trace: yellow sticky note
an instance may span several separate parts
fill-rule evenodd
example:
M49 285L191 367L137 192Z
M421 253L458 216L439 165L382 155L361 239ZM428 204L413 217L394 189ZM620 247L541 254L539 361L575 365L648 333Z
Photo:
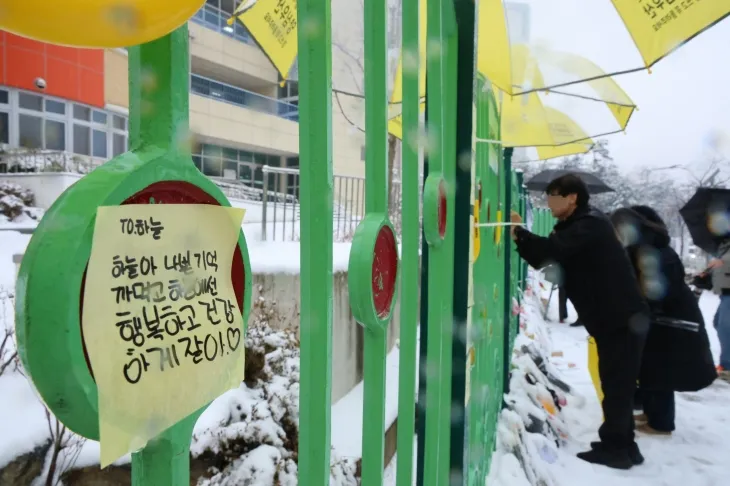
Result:
M82 328L91 366L98 389L101 453L101 467L105 467L124 455L144 447L147 442L242 381L245 363L242 321L231 279L231 267L245 210L207 205L127 205L98 208L85 288Z

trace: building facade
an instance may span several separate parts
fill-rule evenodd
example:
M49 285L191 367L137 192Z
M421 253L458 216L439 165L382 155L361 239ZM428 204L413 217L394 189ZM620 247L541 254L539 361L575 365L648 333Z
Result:
M210 178L261 187L264 166L298 168L298 94L296 81L281 86L277 71L240 23L226 24L235 6L233 0L208 0L203 8L188 22L190 41L190 126L193 137L193 159L197 167ZM127 52L123 49L80 49L50 45L0 31L0 142L4 147L63 152L101 163L127 150L127 121L129 101ZM346 176L362 176L364 172L362 133L353 127L333 98L333 141L335 173Z

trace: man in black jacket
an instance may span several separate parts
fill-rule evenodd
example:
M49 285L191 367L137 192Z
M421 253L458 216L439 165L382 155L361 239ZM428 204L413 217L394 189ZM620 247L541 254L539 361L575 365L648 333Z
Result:
M641 363L641 356L649 325L649 309L643 298L629 259L609 219L603 213L589 206L589 194L583 181L577 175L569 174L552 181L547 188L548 205L558 221L551 236L541 237L531 233L521 226L513 226L512 233L519 255L534 268L542 268L550 264L558 264L562 269L562 285L589 334L595 338L599 356L599 372L604 394L603 407L604 421L599 430L600 442L593 443L590 451L578 454L579 459L620 469L628 469L643 462L634 434L633 399ZM513 212L512 222L522 223L519 215Z

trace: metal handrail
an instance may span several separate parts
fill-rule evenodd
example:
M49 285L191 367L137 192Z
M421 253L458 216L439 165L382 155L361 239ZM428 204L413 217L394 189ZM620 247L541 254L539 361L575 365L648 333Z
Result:
M225 102L257 111L275 115L293 121L298 122L298 107L292 104L238 87L195 74L191 74L190 91L195 94L212 99Z

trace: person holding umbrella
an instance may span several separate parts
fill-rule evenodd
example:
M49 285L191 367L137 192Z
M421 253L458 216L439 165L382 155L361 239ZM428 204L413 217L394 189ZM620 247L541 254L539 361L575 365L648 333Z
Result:
M655 210L647 206L634 206L619 209L612 214L611 218L628 253L640 284L641 289L651 309L651 326L643 354L638 393L641 398L645 423L639 427L642 432L654 435L670 435L675 429L675 401L674 392L696 392L712 384L717 377L703 316L697 300L685 280L685 270L680 258L670 244L669 232L665 223Z
M707 290L711 289L720 296L720 303L714 318L714 326L717 332L721 348L720 362L718 369L723 380L730 382L730 189L711 187L700 187L680 211L695 245L715 257L710 263L709 268L694 281L696 286Z
M717 332L721 350L718 370L720 378L730 384L730 237L723 243L718 246L717 257L711 260L707 270L694 279L694 283L697 287L707 290L711 290L720 296L720 302L713 319L713 324Z
M574 305L587 331L595 339L599 355L599 371L604 394L603 403L604 422L599 429L600 441L588 451L578 454L579 458L588 462L619 469L628 469L644 460L635 441L633 409L634 397L645 340L649 329L649 308L642 295L630 261L608 217L589 205L589 192L581 177L574 174L565 174L550 182L545 189L553 216L559 220L553 233L547 237L539 237L521 226L521 216L514 211L511 215L513 226L511 232L518 253L528 264L539 269L556 262L562 268L563 284L568 297Z

